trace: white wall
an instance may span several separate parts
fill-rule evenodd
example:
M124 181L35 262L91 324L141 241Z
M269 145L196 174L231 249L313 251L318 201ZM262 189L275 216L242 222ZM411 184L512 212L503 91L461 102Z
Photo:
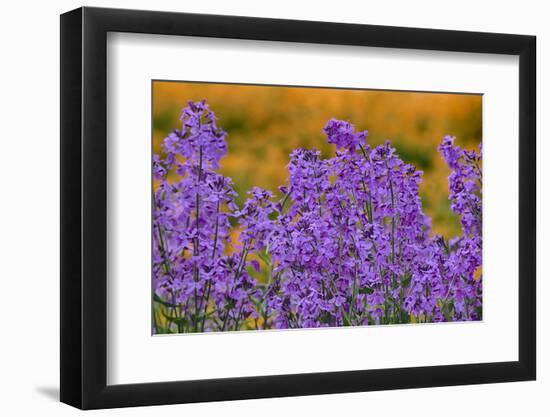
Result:
M0 294L0 314L2 337L0 343L0 409L2 415L75 415L77 411L57 402L59 366L58 358L59 192L59 13L81 6L79 1L60 0L54 4L36 1L4 2L0 16L1 70L0 112L2 143L0 154L1 201L0 206L0 262L2 286ZM550 290L547 278L550 269L544 258L550 248L550 221L540 213L550 209L548 187L543 187L550 177L550 165L542 166L543 157L550 147L542 138L550 133L550 123L543 119L550 95L549 84L542 73L548 73L550 32L544 8L546 2L526 0L519 2L488 1L484 2L464 0L451 2L433 1L354 2L350 0L304 2L280 0L270 2L238 0L165 1L127 0L117 2L88 0L85 5L320 20L389 25L533 34L538 36L538 162L539 166L538 319L539 378L536 382L367 393L203 404L102 411L93 415L156 415L162 413L209 416L227 416L299 414L326 416L352 414L424 416L547 415L550 410L550 368L547 357L550 341L549 311L544 305L544 297Z

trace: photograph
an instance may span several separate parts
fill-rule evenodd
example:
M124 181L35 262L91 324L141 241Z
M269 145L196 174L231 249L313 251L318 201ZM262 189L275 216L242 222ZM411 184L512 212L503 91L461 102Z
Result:
M483 226L482 95L474 92L434 92L300 86L238 84L176 80L152 80L151 232L152 236L152 335L191 333L300 329L482 321L483 317Z
M2 15L3 142L2 269L3 277L0 416L72 417L92 409L91 417L157 417L163 413L204 417L330 417L362 415L380 417L548 416L550 384L550 308L544 308L545 294L550 293L550 215L550 164L544 163L550 141L550 118L541 113L541 101L550 109L550 82L540 82L550 72L550 26L543 1L419 2L300 1L207 0L203 1L100 0L27 1L5 2Z

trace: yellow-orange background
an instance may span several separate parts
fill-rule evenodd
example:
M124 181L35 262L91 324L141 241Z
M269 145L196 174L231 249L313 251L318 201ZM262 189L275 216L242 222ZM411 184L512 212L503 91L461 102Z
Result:
M447 178L450 172L436 148L446 133L456 136L458 145L471 149L477 148L482 138L482 97L478 95L335 89L192 83L155 81L153 87L154 152L160 153L163 138L175 128L180 128L179 116L189 100L206 99L218 118L218 123L228 134L229 153L221 162L221 173L232 178L239 196L239 205L246 199L246 192L255 185L276 191L278 186L286 183L288 178L287 166L289 154L297 147L313 147L319 149L326 158L334 154L335 147L327 143L322 129L331 117L348 120L360 130L368 130L371 145L377 145L389 139L403 160L413 164L424 172L421 194L425 212L432 217L434 232L443 234L448 238L460 233L460 225L457 217L449 209Z

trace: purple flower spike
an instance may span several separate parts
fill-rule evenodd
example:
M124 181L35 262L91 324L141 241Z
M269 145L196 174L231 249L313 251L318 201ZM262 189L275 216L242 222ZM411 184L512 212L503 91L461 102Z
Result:
M328 142L336 145L340 149L346 149L353 151L360 146L366 146L366 139L368 135L368 131L360 132L355 133L353 125L346 121L331 119L324 128L324 131L328 138Z

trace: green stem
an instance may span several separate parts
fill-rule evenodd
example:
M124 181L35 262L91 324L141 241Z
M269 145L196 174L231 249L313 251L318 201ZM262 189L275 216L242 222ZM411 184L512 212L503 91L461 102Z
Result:
M195 216L197 236L194 240L194 253L195 257L199 256L200 236L200 228L199 224L200 218L200 194L197 189L196 196L196 205ZM195 311L193 317L193 324L195 331L198 331L198 319L197 315L199 310L197 289L195 287L194 291L194 295ZM200 185L202 178L203 150L203 146L200 146L199 151L199 163L198 178L198 182L197 186ZM200 278L200 272L197 263L196 259L194 262L194 279L195 283L199 282Z
M201 332L204 332L206 318L211 288L211 280L209 280L207 284L206 294L201 302L201 306L203 306L204 306L203 317L201 324ZM219 221L220 203L218 200L216 208L216 215L215 232L213 246L212 257L211 255L212 259L215 263L215 258L217 250L217 245L219 229ZM203 308L201 307L201 311Z
M246 258L248 254L250 243L247 243L244 248L236 271L235 272L235 280L239 277L246 262ZM227 324L227 321L231 312L232 312L233 308L230 308L227 312L227 313L224 319L221 331L224 331ZM234 288L232 288L230 292L232 292Z

